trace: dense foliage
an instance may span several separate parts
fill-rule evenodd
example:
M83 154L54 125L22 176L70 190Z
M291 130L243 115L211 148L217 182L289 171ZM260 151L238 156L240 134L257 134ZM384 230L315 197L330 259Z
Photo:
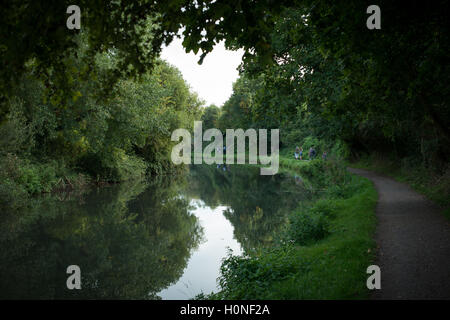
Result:
M282 128L281 136L283 145L292 149L312 138L323 140L323 150L338 142L335 148L342 148L343 141L354 154L382 152L443 171L450 155L449 140L450 115L448 106L449 96L448 85L449 66L447 62L449 40L439 6L423 8L416 6L397 7L394 3L381 3L383 26L381 30L364 30L366 17L363 5L325 4L319 1L314 8L306 6L294 6L285 11L276 21L270 40L275 63L264 66L255 62L245 63L241 77L234 86L234 95L225 103L220 121L228 126Z
M379 1L382 14L382 30L369 30L366 26L368 2L355 0L343 2L315 1L310 0L282 1L219 0L215 1L81 1L83 31L86 44L84 54L78 58L86 65L82 68L72 59L79 54L80 43L75 35L81 32L65 30L65 10L68 4L63 1L50 6L44 1L10 1L5 4L4 16L8 18L1 21L2 38L7 40L2 46L0 57L4 67L1 74L2 118L6 117L11 106L6 100L31 65L37 78L41 79L47 90L46 95L64 105L80 91L71 85L75 81L92 77L98 73L93 62L98 55L105 54L116 60L102 76L105 81L97 83L98 92L108 96L111 85L124 78L142 74L155 67L155 59L163 43L169 43L178 32L182 33L186 50L196 53L201 50L201 61L218 41L225 40L227 48L244 48L243 77L235 84L235 93L225 105L218 126L283 128L282 143L291 147L308 137L324 140L323 148L350 149L355 155L381 151L418 166L432 167L440 172L445 171L450 153L449 113L448 64L449 41L445 13L449 2L441 1L432 5L424 5L414 1L407 5L391 1ZM79 70L77 78L66 70Z
M211 128L217 128L217 119L219 118L220 112L220 108L215 105L211 105L203 109L203 112L201 118L203 131Z
M280 128L282 154L292 156L297 145L303 147L305 160L312 145L320 156L324 150L333 158L359 160L367 158L386 163L391 172L399 172L402 179L410 182L420 190L435 190L430 195L444 205L448 205L450 186L448 182L450 149L450 125L449 65L448 56L450 42L443 9L448 8L448 2L431 5L412 3L406 6L392 1L380 1L382 30L368 30L365 25L368 15L365 10L368 5L360 1L332 2L324 1L303 1L289 4L275 19L267 41L273 63L268 63L255 51L252 58L245 61L231 97L223 106L221 114L217 122L221 128Z
M78 55L65 59L67 74L71 76L72 95L63 99L49 93L46 83L37 76L38 66L32 62L5 102L9 111L0 125L0 158L1 174L0 197L2 206L13 205L30 194L85 185L89 181L117 182L177 170L169 159L173 143L170 138L172 131L180 127L191 128L194 120L199 118L201 102L190 90L177 69L160 60L155 60L152 72L141 75L139 79L123 78L104 96L101 92L108 73L116 65L115 55L103 54L96 56L90 79L81 74L87 66L83 57L87 53L85 36L81 34L78 38L80 47Z

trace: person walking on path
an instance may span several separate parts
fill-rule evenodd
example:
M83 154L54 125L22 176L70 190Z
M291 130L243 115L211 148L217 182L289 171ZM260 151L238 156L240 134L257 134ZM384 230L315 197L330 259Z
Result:
M315 158L316 154L316 149L315 151L314 146L311 146L309 150L309 159L312 160Z
M294 156L296 160L298 160L300 155L300 148L297 146L295 150Z

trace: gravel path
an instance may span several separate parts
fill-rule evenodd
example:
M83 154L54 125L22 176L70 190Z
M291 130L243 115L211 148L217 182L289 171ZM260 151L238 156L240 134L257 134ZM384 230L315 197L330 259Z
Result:
M350 172L369 178L374 184L379 195L378 203L376 208L377 224L375 239L377 243L377 260L375 263L381 268L381 289L374 292L372 299L450 299L450 222L439 212L439 208L406 185L395 181L391 179L365 170L349 168Z

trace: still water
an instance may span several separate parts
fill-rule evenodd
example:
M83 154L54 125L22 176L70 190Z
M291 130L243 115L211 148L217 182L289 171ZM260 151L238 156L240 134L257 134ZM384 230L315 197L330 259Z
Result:
M221 167L203 165L192 166L186 175L174 177L162 177L148 182L133 182L93 189L85 192L42 196L31 200L27 208L15 213L2 213L0 225L0 299L191 299L201 292L206 294L218 290L217 279L220 274L221 261L229 254L239 255L255 247L271 245L275 235L285 223L289 212L303 199L309 197L299 178L283 174L272 176L261 176L258 168L246 166ZM81 290L68 290L66 284L68 276L66 270L69 265L78 265L81 270Z

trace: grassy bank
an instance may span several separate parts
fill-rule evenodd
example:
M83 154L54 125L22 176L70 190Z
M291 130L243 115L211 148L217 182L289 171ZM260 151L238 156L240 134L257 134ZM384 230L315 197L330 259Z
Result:
M316 200L306 203L299 203L298 208L292 213L284 230L278 236L278 240L273 247L259 249L244 256L230 256L222 262L220 282L221 291L205 298L213 299L367 299L368 293L366 286L366 268L372 264L375 244L372 237L375 227L374 211L377 198L376 192L371 182L364 178L348 174L344 166L334 162L317 160L313 161L296 161L284 156L280 156L280 165L282 169L298 174L308 180L317 192Z
M400 161L375 155L362 158L357 161L353 161L347 164L352 167L370 170L390 177L400 182L406 183L418 192L422 194L443 208L443 213L450 220L450 166L443 172L437 172L422 165L415 165L404 161Z

